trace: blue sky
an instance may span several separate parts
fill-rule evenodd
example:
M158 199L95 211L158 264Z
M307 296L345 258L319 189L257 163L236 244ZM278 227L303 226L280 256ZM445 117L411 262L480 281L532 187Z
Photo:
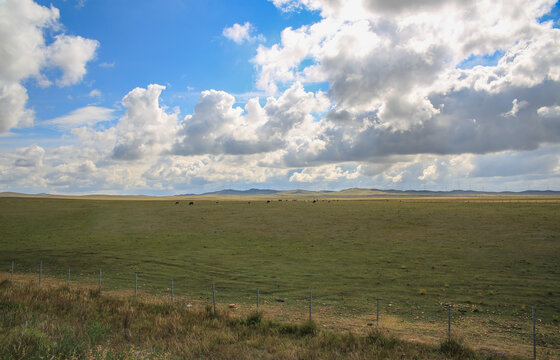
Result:
M100 44L95 61L88 68L88 73L83 82L71 88L54 88L42 89L29 82L31 93L30 105L45 119L63 115L75 108L91 104L91 99L87 96L92 89L100 89L104 95L99 104L103 106L111 106L135 87L155 83L169 86L161 98L168 107L179 106L184 113L191 112L201 90L217 89L237 94L255 91L255 72L250 60L255 54L256 43L245 43L240 46L222 36L223 29L236 23L251 21L259 33L266 37L265 45L278 42L282 29L289 26L296 28L319 20L317 12L302 11L286 13L279 11L271 2L255 0L225 1L221 0L197 1L174 0L154 1L106 0L86 1L83 6L78 6L75 0L36 1L43 6L53 5L61 11L60 21L68 33L98 40Z
M560 56L559 3L550 0L501 2L481 0L467 3L438 0L429 2L372 0L254 0L218 1L0 0L0 112L0 191L66 193L169 194L211 191L225 188L336 189L351 187L448 190L464 188L491 190L560 189Z

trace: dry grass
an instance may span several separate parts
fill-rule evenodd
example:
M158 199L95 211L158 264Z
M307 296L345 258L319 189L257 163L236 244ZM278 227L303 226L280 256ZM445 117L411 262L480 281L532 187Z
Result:
M421 359L487 359L510 358L503 350L490 348L476 352L464 346L470 339L465 337L463 342L440 342L445 336L441 330L434 332L434 324L423 322L407 323L393 316L383 316L381 329L376 330L369 319L347 319L318 306L315 322L305 321L303 314L290 313L289 308L274 304L266 306L266 314L257 314L248 306L241 305L234 309L228 309L226 305L219 306L218 314L214 315L211 307L201 302L192 303L180 297L171 306L169 299L142 293L136 301L130 291L99 292L96 287L70 287L47 277L39 288L35 278L28 275L16 275L12 283L4 272L0 279L0 306L2 314L0 327L0 359L72 358L77 359L176 359L183 358L239 359L369 359L373 358L394 359L410 358Z

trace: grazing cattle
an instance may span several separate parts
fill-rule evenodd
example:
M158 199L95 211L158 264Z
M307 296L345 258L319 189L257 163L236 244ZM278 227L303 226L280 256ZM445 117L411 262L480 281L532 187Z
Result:
M318 200L313 200L313 203L316 203L317 201Z
M267 199L267 203L270 203L272 201L268 200Z
M190 202L189 203L190 206L194 205L194 202L192 201Z
M248 200L248 204L251 204L250 200L249 202Z
M176 200L175 205L178 205L179 203L179 201L177 201Z
M216 201L216 204L219 204L219 201Z

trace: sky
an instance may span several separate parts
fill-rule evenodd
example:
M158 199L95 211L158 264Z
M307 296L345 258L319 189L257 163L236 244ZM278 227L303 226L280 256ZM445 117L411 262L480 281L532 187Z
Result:
M464 1L458 0L59 0L0 0L0 191L61 194L129 194L168 195L248 188L334 190L353 187L385 189L511 191L560 189L560 4L553 0Z

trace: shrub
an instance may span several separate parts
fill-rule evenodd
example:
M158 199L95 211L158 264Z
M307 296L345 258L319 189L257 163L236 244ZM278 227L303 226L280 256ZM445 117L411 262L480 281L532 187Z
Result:
M307 321L301 324L280 324L279 331L282 334L296 335L297 337L312 336L316 335L318 331L318 327L314 321Z
M467 359L472 358L475 356L474 352L470 349L466 347L456 340L451 338L441 343L440 346L439 351L443 354L452 358L457 359Z
M394 349L398 345L399 341L395 338L384 334L379 330L375 330L368 333L366 337L366 343L373 345L377 348L381 348L389 350Z
M418 291L418 295L419 295L423 296L427 294L427 290L425 289L419 289Z
M249 314L246 319L246 324L250 326L254 326L260 324L263 318L262 313L256 312L252 312L254 313Z

